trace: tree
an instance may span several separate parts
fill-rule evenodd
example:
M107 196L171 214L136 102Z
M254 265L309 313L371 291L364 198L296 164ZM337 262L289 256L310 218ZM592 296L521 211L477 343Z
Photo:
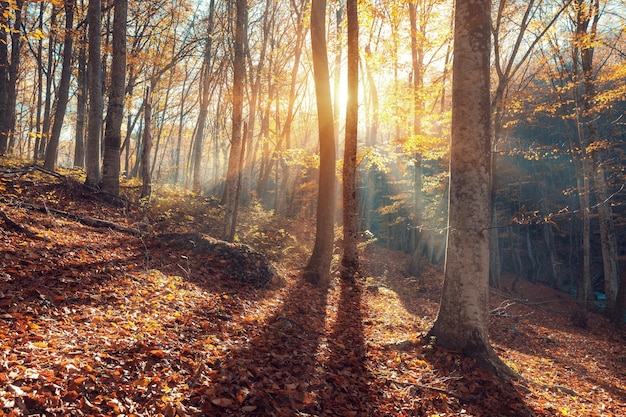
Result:
M84 168L85 166L85 131L88 96L87 85L86 78L87 80L87 58L86 53L87 49L84 28L80 33L79 48L77 62L77 67L76 116L75 139L74 162L74 166Z
M600 233L607 309L610 313L615 307L619 284L618 255L617 245L609 200L609 193L607 188L598 129L596 121L598 116L597 112L594 108L594 102L597 96L594 62L595 45L598 41L598 24L602 9L600 0L574 0L574 15L575 33L573 57L573 71L577 88L575 97L577 106L576 119L578 127L577 131L581 147L583 160L584 191L589 191L589 180L593 178L598 205ZM580 287L579 299L586 302L593 299L592 286L588 270L590 264L586 264L584 278ZM586 215L584 225L586 233L585 248L589 245L589 214ZM588 195L585 199L588 209L589 203Z
M121 129L124 106L126 75L126 42L127 12L128 0L115 0L114 5L113 37L112 44L111 81L109 92L108 109L106 119L106 125L104 137L104 145L102 187L104 191L116 196L119 195L119 185L121 146Z
M22 14L23 0L17 0L13 5L12 2L0 2L0 11L3 15L0 19L0 28L3 33L0 36L0 156L10 150L10 141L12 137L15 126L16 110L16 92L19 72L21 45L22 47ZM9 59L6 33L11 33L11 58L9 63ZM13 28L10 28L7 16L14 15Z
M54 170L57 159L57 154L61 132L66 111L69 94L73 46L73 38L72 34L74 15L74 1L65 1L65 14L66 21L64 39L63 60L60 83L58 88L56 109L49 142L46 151L44 165L45 169Z
M358 19L357 0L347 0L346 7L348 31L348 71L347 75L348 89L348 98L346 106L346 118L343 175L343 254L341 262L341 273L343 278L353 278L358 269L358 257L357 240L358 224L357 211L356 178L357 139L358 127L358 68L359 62L358 39L359 26Z
M212 45L214 25L215 5L215 0L211 0L209 4L209 15L208 20L207 33L200 78L200 105L196 131L193 141L193 156L194 160L193 167L193 178L192 185L193 191L199 193L201 190L200 178L202 154L205 128L207 120L211 86L212 58L213 50Z
M493 351L487 336L489 283L489 232L491 215L490 192L490 142L491 138L490 97L490 0L457 0L455 14L452 102L452 128L450 166L449 212L449 229L444 284L439 312L429 335L435 338L437 343L445 347L462 351L465 355L476 358L481 365L503 376L512 374Z
M568 0L558 7L550 19L543 17L542 8L546 6L543 1L532 0L528 2L519 4L505 0L499 0L497 13L492 25L492 29L494 48L494 65L497 79L496 86L492 100L492 155L495 155L503 132L506 103L505 102L507 90L512 80L531 56L533 49L555 23L572 0ZM497 169L495 160L492 160L492 214L490 276L490 284L495 287L499 286L501 268L497 210L496 205L498 176L496 175ZM525 50L523 42L531 30L537 26L542 30L536 32ZM518 7L523 12L518 24L518 19L510 19L511 15L518 12ZM506 27L505 22L514 22L515 30L510 30ZM515 36L513 40L509 39L511 35ZM533 18L541 22L533 22Z
M327 46L325 32L326 0L312 0L311 7L311 45L318 120L319 148L320 161L317 205L316 234L314 248L305 270L304 278L313 283L324 285L330 281L330 268L332 256L334 232L335 191L336 186L335 171L335 140L328 61Z
M152 182L150 166L150 156L153 142L152 135L152 92L156 82L151 82L149 86L146 89L144 103L144 127L142 141L143 139L143 148L141 151L141 167L142 187L140 197L148 202L150 201L152 188Z
M424 47L426 26L423 20L425 5L422 1L420 5L421 12L418 26L417 3L413 0L409 2L409 15L411 34L412 90L413 106L413 128L412 132L416 140L422 133L422 118L424 111L423 93L424 75ZM425 237L421 231L422 222L423 200L422 156L416 150L411 157L414 168L413 174L414 178L414 220L417 226L414 232L416 240L414 251L409 269L412 274L417 275L421 274L421 258L425 241Z
M88 92L89 96L88 105L88 119L87 136L85 146L86 184L93 187L99 187L101 179L101 135L103 115L102 84L101 45L101 0L90 0L88 7L87 18L89 27L88 32Z
M237 202L236 197L238 192L237 189L240 184L240 168L243 149L242 138L243 110L243 85L245 78L245 64L244 45L246 34L247 6L246 0L237 0L236 5L235 32L233 66L232 108L232 129L231 146L227 173L225 197L226 195L226 217L224 227L224 236L227 241L233 241L235 234L235 229L237 214L236 206Z

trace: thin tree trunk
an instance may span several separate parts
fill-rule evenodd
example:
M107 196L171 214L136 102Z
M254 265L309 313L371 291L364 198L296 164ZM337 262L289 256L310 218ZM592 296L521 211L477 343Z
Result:
M35 130L36 134L33 152L33 160L36 162L39 156L39 148L43 137L41 124L43 100L43 38L39 38L38 42L36 58L37 62L37 96L36 111ZM39 30L43 32L43 17L45 8L45 4L43 1L40 6L38 21Z
M58 87L56 109L49 143L46 149L44 168L53 171L56 165L59 142L69 96L70 79L72 68L72 58L73 38L72 34L74 15L74 1L65 1L65 7L66 21L61 79Z
M196 129L196 133L193 140L193 175L192 188L194 192L201 192L200 178L202 154L205 128L208 114L208 108L210 95L211 67L213 30L214 20L215 0L211 0L209 4L209 15L206 41L201 72L201 89L200 106Z
M598 206L600 229L601 249L603 262L606 302L606 309L608 313L614 309L618 293L619 281L618 257L619 253L617 246L615 227L614 227L607 189L604 169L598 157L594 157L594 166L596 193L598 201ZM598 153L600 151L595 151L594 155Z
M0 30L0 129L4 129L0 133L0 155L4 155L6 153L8 142L8 132L4 131L5 128L2 121L5 119L5 115L9 110L8 84L9 80L8 70L9 66L9 59L7 30ZM9 2L5 1L0 1L0 23L3 28L9 28L9 23L8 19L9 13Z
M334 67L333 103L334 116L335 136L337 139L339 136L339 118L340 114L341 78L341 66L343 46L343 37L342 24L344 11L343 10L343 2L340 2L335 12L336 22L336 49Z
M87 75L86 68L87 64L86 47L84 35L81 35L81 39L78 54L77 85L76 134L75 139L74 162L74 166L79 167L85 167L85 131L88 93L87 90Z
M154 82L151 82L151 84L146 90L144 110L143 148L141 152L141 165L142 187L140 198L145 199L148 204L151 198L151 190L150 161L150 155L152 148L151 121L152 115L152 89Z
M185 100L188 95L186 92L186 87L188 79L188 74L186 66L185 68L185 76L183 80L182 90L183 94L183 98L180 102L179 113L178 127L177 138L177 144L175 149L174 166L174 176L172 181L174 185L178 184L179 180L181 159L180 157L181 153L183 130L185 114L184 106L185 104Z
M422 132L422 117L424 104L421 98L423 83L423 42L425 38L422 33L423 29L421 22L418 28L418 20L416 3L412 0L409 4L409 16L411 32L412 79L413 117L413 129L414 141ZM422 231L423 215L423 197L422 190L423 186L422 169L422 156L416 152L411 159L414 165L414 223L415 227L412 234L414 238L413 245L413 253L409 269L410 274L419 275L421 272L421 265L422 255L426 239Z
M6 89L6 107L2 108L2 104L0 104L0 110L3 110L0 114L0 156L11 151L9 145L11 142L11 138L14 134L16 115L16 100L17 86L21 56L22 34L22 14L23 0L17 0L13 9L14 19L13 30L11 30L11 60L8 67L7 79L4 85Z
M235 236L235 229L233 226L237 215L236 210L236 189L238 185L239 171L239 163L242 151L242 136L243 106L243 85L245 78L245 66L244 45L246 34L247 8L247 4L246 0L236 0L236 16L233 66L233 85L232 92L233 96L231 149L230 150L227 174L225 195L226 209L226 217L224 227L224 238L228 241L233 241Z
M611 321L619 325L623 325L626 319L625 315L626 311L626 262L622 260L620 267L621 274L619 287L618 292L613 310L609 312L610 314Z

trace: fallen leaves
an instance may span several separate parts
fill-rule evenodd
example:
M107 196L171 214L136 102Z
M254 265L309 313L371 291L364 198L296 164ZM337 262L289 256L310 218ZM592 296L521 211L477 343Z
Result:
M565 315L541 310L494 295L491 308L504 308L506 314L491 317L492 342L503 359L527 379L515 384L503 384L478 368L472 360L441 349L423 338L436 313L441 281L441 272L428 268L420 282L404 274L409 257L370 244L362 258L364 278L353 284L336 280L324 290L302 281L286 259L280 267L288 282L284 288L272 290L257 289L223 280L225 261L150 237L142 238L111 230L105 231L49 215L8 206L3 208L12 221L25 226L35 235L0 228L0 414L12 416L30 415L239 416L364 416L450 416L454 415L619 416L626 412L626 372L624 336L601 317L592 314L588 329L576 329ZM101 216L132 228L144 213L129 213L72 195L63 184L45 184L45 190L1 180L6 192L25 198L47 197L48 204L71 208L91 217ZM556 299L549 289L518 283L516 298L540 301ZM176 232L186 232L179 223ZM45 176L32 183L41 184Z

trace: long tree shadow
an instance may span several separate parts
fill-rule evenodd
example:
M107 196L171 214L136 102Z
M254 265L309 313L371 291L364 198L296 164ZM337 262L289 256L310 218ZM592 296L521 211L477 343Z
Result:
M325 379L327 384L324 391L323 415L375 416L379 414L377 408L378 401L377 394L373 389L374 378L366 367L366 349L364 333L364 317L362 301L362 288L350 280L341 280L341 291L336 320L328 344L330 354L325 367Z
M500 379L494 375L485 371L479 367L474 359L468 358L457 352L448 350L438 347L433 347L424 351L426 360L432 365L434 378L428 384L416 385L414 395L439 396L439 401L432 400L440 405L439 410L454 415L463 414L481 416L491 415L517 417L538 415L532 408L527 405L523 396L520 391L524 390L513 381Z
M232 348L221 358L207 364L201 375L193 378L198 383L187 402L190 410L198 410L199 415L224 416L239 416L247 413L272 416L292 416L300 412L318 414L321 410L320 391L325 385L316 355L323 338L328 288L321 288L310 285L301 278L297 278L285 296L282 307L265 322L250 328L250 333L262 326L256 334L251 334L245 346Z

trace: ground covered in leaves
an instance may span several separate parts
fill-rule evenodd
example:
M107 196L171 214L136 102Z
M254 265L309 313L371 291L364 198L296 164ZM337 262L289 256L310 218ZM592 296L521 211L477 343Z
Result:
M371 244L363 248L363 275L354 284L335 279L328 288L313 287L301 280L300 271L311 237L302 231L307 222L295 218L298 230L255 207L244 215L238 236L271 259L284 282L261 289L231 279L227 260L179 241L158 238L159 234L191 232L218 235L220 208L214 201L171 191L156 195L149 209L135 203L117 208L70 179L20 167L2 167L0 177L0 415L93 416L503 416L617 416L626 414L626 334L595 313L572 321L578 305L566 295L529 282L505 279L502 288L492 295L491 338L498 354L524 378L507 384L498 381L455 352L444 351L423 337L435 317L443 273L430 267L421 279L406 275L408 256ZM92 222L88 219L103 219L111 224Z

